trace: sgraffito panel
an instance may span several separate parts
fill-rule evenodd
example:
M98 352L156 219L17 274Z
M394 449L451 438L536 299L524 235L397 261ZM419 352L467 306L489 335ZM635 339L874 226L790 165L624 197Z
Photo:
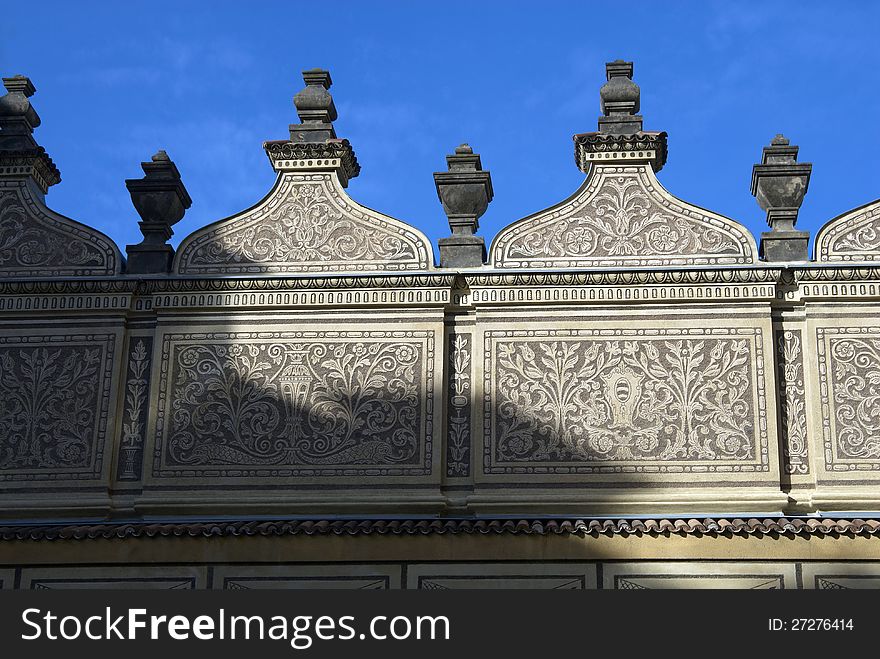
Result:
M100 478L102 471L110 400L115 334L89 335L0 336L0 480L64 480Z
M769 471L769 463L762 339L760 328L699 330L663 329L641 330L498 330L485 333L484 391L488 392L484 405L484 473L611 473L625 466L628 471L677 472L724 472Z
M332 332L237 332L194 334L169 334L164 337L157 420L157 438L153 475L159 477L197 476L206 472L223 476L266 476L425 475L430 473L432 460L434 331L410 331Z
M448 350L447 407L447 466L446 473L448 477L461 477L470 475L471 450L472 372L472 350L473 336L469 333L454 333L449 336Z
M0 276L112 275L117 273L119 268L118 250L112 242L97 231L55 213L36 201L26 186L17 182L0 182Z
M845 261L880 261L880 201L875 201L865 206L858 208L828 222L819 232L816 239L816 257L818 261L838 262Z
M807 429L802 332L798 330L782 330L776 333L776 344L778 371L779 410L782 432L784 471L789 474L806 474L810 472Z
M306 272L426 269L429 264L430 246L425 238L406 224L357 205L347 196L336 178L328 174L285 174L264 202L240 215L217 223L193 235L182 243L177 256L178 271L185 274L279 272L299 271Z
M133 336L130 340L125 382L123 416L117 467L117 478L121 481L139 481L142 475L143 456L149 400L148 396L149 390L150 366L153 341L152 336Z
M850 327L846 328L817 328L818 357L826 470L839 472L880 470L880 327Z
M666 193L648 166L602 166L595 167L584 186L570 200L511 225L500 232L491 249L493 266L504 268L553 267L592 267L752 263L755 251L753 239L746 229L734 221L687 204Z

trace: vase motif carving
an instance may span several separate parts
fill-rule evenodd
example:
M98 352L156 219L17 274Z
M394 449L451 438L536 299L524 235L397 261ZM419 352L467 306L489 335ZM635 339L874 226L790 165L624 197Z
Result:
M752 461L766 458L759 453L753 380L755 352L746 338L705 338L624 340L509 340L495 342L496 356L494 424L495 458L498 462L537 462Z

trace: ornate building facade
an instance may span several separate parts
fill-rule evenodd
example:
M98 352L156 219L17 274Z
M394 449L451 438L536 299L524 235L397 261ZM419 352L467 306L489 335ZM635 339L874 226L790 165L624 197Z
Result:
M503 228L487 249L477 224L493 197L491 177L471 148L462 144L434 180L452 232L439 243L440 263L420 230L356 203L346 189L360 169L350 142L336 137L330 75L322 70L306 71L289 140L264 143L277 183L257 205L188 235L175 251L167 242L191 202L176 166L163 151L143 164L144 178L127 181L145 239L122 252L107 236L49 209L44 196L61 174L32 134L40 121L29 99L35 88L26 77L5 78L0 118L0 588L125 586L187 588L326 587L377 588L537 587L568 588L738 587L743 588L839 588L880 586L880 306L880 200L833 218L819 232L809 259L809 234L794 227L811 171L783 136L773 139L753 171L752 190L771 227L758 240L738 222L680 200L665 190L657 177L667 158L667 134L643 130L631 62L608 63L597 132L574 135L575 162L587 177L571 198Z

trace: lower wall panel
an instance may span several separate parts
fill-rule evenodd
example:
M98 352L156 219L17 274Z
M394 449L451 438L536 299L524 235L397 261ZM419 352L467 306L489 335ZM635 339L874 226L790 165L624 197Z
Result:
M80 565L0 567L0 589L128 589L135 588L158 589L483 589L513 588L520 589L640 589L701 588L724 589L831 589L880 588L880 561L788 562L732 561L699 561L573 562L567 561L487 562L280 564L122 565L84 566Z

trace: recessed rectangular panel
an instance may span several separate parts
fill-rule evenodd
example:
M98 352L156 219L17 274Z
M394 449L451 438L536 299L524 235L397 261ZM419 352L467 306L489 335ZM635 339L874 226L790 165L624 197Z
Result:
M185 566L104 566L100 567L67 566L55 567L23 568L20 589L179 589L183 590L204 589L207 584L205 567Z
M596 566L592 563L494 563L490 564L466 563L414 564L407 567L407 588L414 589L594 589L596 585Z
M818 372L820 388L825 471L837 474L853 474L857 472L875 472L880 470L880 350L880 327L817 327Z
M0 569L0 590L10 590L14 588L15 569Z
M199 477L243 478L252 477L424 476L432 474L434 419L434 330L296 331L177 333L164 334L152 476L156 479Z
M312 564L304 565L271 565L230 566L216 566L213 572L213 589L245 590L250 589L399 589L401 582L401 565L374 564L348 565L343 564L329 565Z
M534 474L641 473L658 475L697 473L705 475L771 471L762 331L761 327L687 328L657 326L632 329L543 329L487 330L484 336L484 474Z
M788 589L797 588L795 567L793 563L772 563L725 561L709 562L670 562L603 563L603 588L608 589Z
M116 334L94 333L84 329L83 333L56 335L26 335L0 336L0 398L3 402L0 414L0 481L55 482L101 479L105 463L105 448L113 394L111 390Z
M880 562L851 562L805 563L801 565L803 588L808 589L838 590L843 589L880 589Z

